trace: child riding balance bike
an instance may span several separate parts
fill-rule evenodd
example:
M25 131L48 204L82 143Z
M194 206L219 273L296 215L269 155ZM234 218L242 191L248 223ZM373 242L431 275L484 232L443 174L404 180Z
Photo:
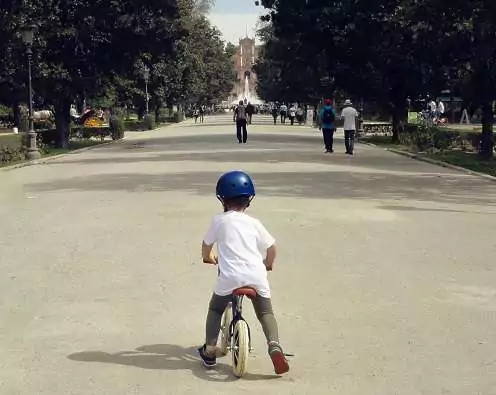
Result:
M245 213L255 195L255 187L249 175L241 171L231 171L221 176L217 183L216 194L223 206L224 212L215 216L203 240L202 247L202 256L205 263L218 265L219 273L210 303L206 321L206 337L205 344L197 350L206 368L216 366L217 343L223 315L230 303L239 303L240 297L247 296L251 299L257 317L260 322L268 344L268 353L273 363L276 375L289 372L289 364L279 343L278 326L273 312L267 272L272 270L276 254L275 240L260 221ZM213 244L217 244L218 258L212 254ZM235 366L238 362L233 350L233 360ZM233 323L228 323L231 334ZM244 368L235 375L241 376Z

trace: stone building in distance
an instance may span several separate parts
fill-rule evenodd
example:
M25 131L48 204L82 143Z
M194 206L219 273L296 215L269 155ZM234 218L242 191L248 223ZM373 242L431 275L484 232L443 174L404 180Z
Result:
M255 45L255 40L248 37L246 37L239 40L239 43L235 57L235 68L238 78L231 96L232 101L245 99L249 101L256 99L256 75L253 73L252 68L258 58L260 46Z

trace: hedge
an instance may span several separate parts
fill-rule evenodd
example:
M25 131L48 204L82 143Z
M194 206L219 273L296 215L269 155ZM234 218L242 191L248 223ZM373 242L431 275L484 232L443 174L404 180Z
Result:
M25 154L24 143L22 135L18 134L8 134L6 135L0 135L0 165L6 164L12 162L23 160L25 159Z
M407 125L406 130L400 136L400 143L408 146L417 151L440 151L456 149L467 151L473 151L478 152L481 144L481 132L470 132L454 130L441 127L418 125ZM493 141L496 142L496 134L493 134Z

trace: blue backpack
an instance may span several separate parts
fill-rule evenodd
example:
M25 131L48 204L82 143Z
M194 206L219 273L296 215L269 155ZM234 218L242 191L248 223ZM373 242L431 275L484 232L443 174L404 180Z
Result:
M333 109L331 108L325 108L323 114L322 118L322 122L325 124L330 124L334 123L335 119L335 115Z

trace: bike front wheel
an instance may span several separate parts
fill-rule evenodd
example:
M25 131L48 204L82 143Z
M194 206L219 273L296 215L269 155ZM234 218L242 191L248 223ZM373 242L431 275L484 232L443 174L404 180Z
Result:
M249 352L249 331L247 323L242 320L238 320L235 325L233 332L232 348L233 362L233 369L234 375L238 377L242 377L246 371L247 363Z

